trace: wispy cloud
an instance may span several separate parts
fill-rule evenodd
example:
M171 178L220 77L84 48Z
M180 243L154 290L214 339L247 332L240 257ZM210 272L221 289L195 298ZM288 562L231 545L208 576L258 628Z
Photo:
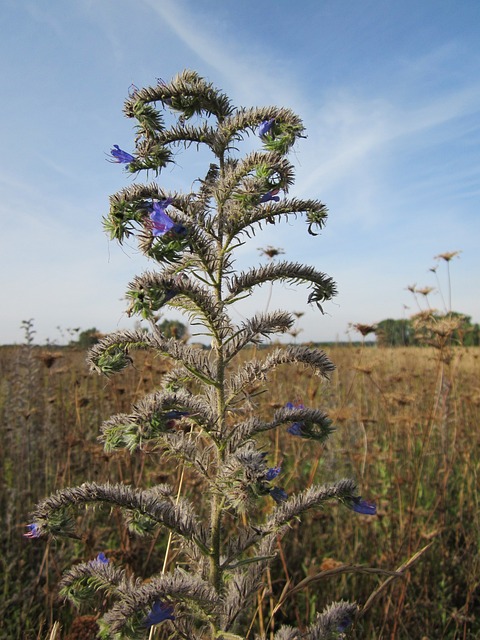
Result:
M183 44L191 49L203 63L209 66L221 75L217 82L227 89L233 90L245 103L250 102L257 103L263 100L267 103L290 104L295 101L292 89L293 84L286 81L279 83L277 78L273 77L270 69L262 63L263 59L270 59L268 55L261 56L262 46L249 42L249 47L244 47L240 50L234 48L238 43L237 39L232 42L227 35L212 29L209 22L198 10L192 11L182 10L178 3L171 0L163 0L160 4L154 0L143 0L176 35Z
M468 123L462 124L461 120L480 110L480 85L474 85L432 99L428 104L396 104L386 99L380 100L367 99L343 92L330 95L317 112L309 115L309 139L314 141L313 146L306 145L301 157L303 173L296 187L302 194L307 192L314 186L320 184L325 188L330 188L346 179L347 175L353 178L358 171L372 180L383 174L382 164L387 156L393 158L396 148L409 140L411 152L429 145L455 138Z

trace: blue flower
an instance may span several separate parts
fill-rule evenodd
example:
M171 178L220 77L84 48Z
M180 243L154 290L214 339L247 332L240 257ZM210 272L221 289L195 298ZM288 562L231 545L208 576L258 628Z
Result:
M287 402L285 406L286 409L291 409L289 410L298 409L303 409L305 405L301 404L294 404L291 402Z
M291 424L291 426L287 428L287 432L292 435L297 436L302 436L303 434L304 423L302 422L296 422Z
M128 164L135 160L134 156L120 149L118 145L114 145L111 151L111 155L113 159L112 162Z
M150 215L150 219L153 224L152 232L154 236L162 236L171 230L176 226L182 226L180 225L176 225L167 214L165 210L172 203L173 199L172 198L168 198L160 201L155 201L152 206L153 211Z
M291 424L291 426L287 428L287 432L295 436L303 436L304 422L296 422ZM290 402L285 404L285 408L290 410L297 409L303 409L305 405L301 404L294 404Z
M274 487L270 490L270 494L273 499L278 503L280 503L284 502L288 499L288 495L284 489L278 487Z
M139 90L137 86L136 85L132 83L129 88L128 90L128 94L130 98L132 98L136 97Z
M27 529L29 529L29 531L23 535L28 538L36 538L40 537L40 532L39 527L36 523L32 523L27 525Z
M277 477L280 473L281 472L281 468L282 467L278 466L277 467L271 468L268 469L265 475L265 480L267 481L271 481Z
M352 619L347 614L339 623L337 626L337 631L342 632L344 632L352 623Z
M275 121L274 117L273 119L263 121L259 126L258 129L258 134L261 138L267 134L271 129Z
M277 194L278 194L280 189L276 188L271 190L262 196L261 197L259 203L264 203L269 201L273 201L277 202L281 199L280 198Z
M173 614L173 606L163 603L158 600L153 603L151 610L145 619L143 623L147 628L160 623L166 620L173 620L176 618Z
M109 564L109 560L102 551L97 556L91 563Z
M176 290L172 289L168 289L164 291L163 305L164 304L172 299L176 296L178 292Z
M178 419L184 416L189 416L188 412L175 410L170 410L172 411L168 411L165 415L165 418L169 420L173 420Z
M376 504L373 502L362 500L361 497L352 498L348 505L352 510L358 513L366 515L375 515L377 511L376 508Z
M171 234L179 236L185 236L188 234L188 230L184 225L177 223L175 223L170 232Z

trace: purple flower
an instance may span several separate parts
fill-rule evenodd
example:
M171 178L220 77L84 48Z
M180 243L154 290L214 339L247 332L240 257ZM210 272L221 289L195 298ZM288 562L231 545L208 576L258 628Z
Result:
M294 404L291 402L287 402L285 406L286 409L291 409L289 410L298 409L303 409L305 405L301 404Z
M337 631L342 632L344 632L352 623L352 619L347 614L339 623L337 626Z
M282 467L278 466L277 467L271 468L268 469L265 475L265 480L267 481L271 481L277 477L280 473L281 472L281 468Z
M168 429L172 429L175 425L175 421L185 416L189 416L188 412L181 411L175 410L170 410L164 414L165 424Z
M129 164L131 162L135 160L134 156L120 149L118 145L114 145L111 151L111 155L113 159L112 162Z
M303 431L304 423L302 422L296 422L291 424L291 426L287 428L287 432L292 435L297 436L301 436L303 435Z
M177 291L173 289L168 289L164 291L164 295L163 304L164 304L172 299L177 295Z
M128 90L128 94L130 98L135 98L139 90L137 86L136 85L132 83L129 88Z
M107 564L109 563L109 559L107 558L103 552L100 552L95 559L90 562L90 564L97 564L95 563L102 564Z
M304 422L294 422L287 428L287 432L295 436L302 436L303 434ZM290 402L285 404L285 408L290 410L297 409L303 409L305 405L301 404L294 404Z
M280 189L276 188L271 190L262 196L261 197L259 203L264 203L270 201L274 201L278 202L281 198L276 194L278 194Z
M374 502L363 500L359 497L353 498L348 506L354 511L361 514L368 515L375 515L377 510L376 511L376 506Z
M189 416L188 412L175 410L170 410L172 411L168 411L165 415L165 418L169 420L173 420L178 419L184 416Z
M152 232L154 236L162 236L166 233L174 228L175 224L167 214L165 210L172 202L173 198L169 198L159 201L155 201L152 206L153 211L150 215L150 219L153 224Z
M32 523L27 525L27 529L29 529L29 531L23 535L28 538L36 538L40 537L40 532L39 527L36 523Z
M173 614L173 606L163 603L158 600L153 603L151 610L145 619L143 623L147 628L160 623L166 620L173 620L176 618Z
M258 134L261 138L267 134L271 129L275 121L274 117L273 119L263 121L259 126L258 129Z
M171 234L179 236L186 236L188 232L187 228L183 225L178 223L175 223L171 229L170 232Z
M274 487L270 490L270 494L273 499L278 503L280 503L284 502L288 499L288 495L284 489L278 487Z

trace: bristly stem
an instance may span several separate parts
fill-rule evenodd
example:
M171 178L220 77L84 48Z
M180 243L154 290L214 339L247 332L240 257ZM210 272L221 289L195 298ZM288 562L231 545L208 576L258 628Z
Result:
M221 442L225 427L224 423L225 417L225 369L223 337L215 333L212 344L216 367L216 394L217 398L216 417L217 422L216 427L217 436L215 444L216 456L216 473L221 469L222 460ZM223 501L216 491L213 491L211 497L211 536L210 581L216 592L220 593L222 580L220 567ZM218 264L214 288L216 301L219 311L222 311L223 301L222 296L224 258L223 235L221 227L222 212L222 205L217 201L218 222L217 229ZM221 176L224 174L223 153L219 158Z

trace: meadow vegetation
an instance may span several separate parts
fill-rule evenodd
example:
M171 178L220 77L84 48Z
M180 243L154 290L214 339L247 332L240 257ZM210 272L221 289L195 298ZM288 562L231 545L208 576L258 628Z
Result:
M338 506L302 517L303 536L297 526L279 544L279 553L260 592L249 638L259 631L270 635L283 622L305 627L327 603L344 598L369 606L350 637L359 638L463 639L479 637L480 580L478 483L480 382L478 376L480 349L459 347L442 353L432 348L373 348L333 345L326 350L338 367L329 382L323 382L302 368L274 371L268 393L257 396L258 414L266 416L289 401L325 407L337 428L326 446L316 445L290 437L284 430L273 433L267 447L275 452L274 464L282 464L285 490L290 493L316 482L353 476L361 485L363 493L377 500L377 517L358 516ZM54 623L60 623L59 638L90 638L96 621L84 611L77 611L58 599L58 580L70 564L92 557L100 549L133 572L161 570L162 553L152 553L154 541L129 535L121 525L118 512L89 511L83 539L32 544L22 536L34 503L55 490L89 479L146 486L181 477L175 460L159 469L149 449L130 455L125 452L106 454L97 439L99 424L113 413L125 412L148 391L157 385L170 366L167 361L147 353L138 353L132 366L109 380L88 374L85 351L71 348L45 349L27 345L0 348L1 508L1 638L30 640L50 637ZM184 477L184 494L197 499L200 489L192 474ZM388 575L423 549L421 556L401 578ZM303 592L290 590L304 580ZM175 563L175 548L168 559Z
M237 272L234 257L246 239L267 227L300 217L308 234L319 235L328 213L321 200L288 197L295 170L285 156L305 134L301 119L288 109L276 107L240 108L194 72L186 70L170 82L140 89L132 85L123 112L137 121L133 154L113 145L110 159L131 174L151 176L176 161L178 149L206 145L215 160L188 193L167 191L163 182L133 183L112 196L103 227L120 245L135 235L140 250L156 268L134 278L127 288L128 315L144 318L149 328L115 332L92 345L86 362L100 377L87 373L84 348L35 348L33 322L25 321L26 345L1 351L1 431L2 568L0 613L6 638L37 639L174 640L339 640L345 638L469 638L479 631L474 615L479 603L477 472L478 465L476 349L454 347L459 318L435 315L430 307L416 317L415 331L423 337L421 350L331 346L328 354L313 345L279 345L273 335L299 336L298 313L268 309L238 323L232 319L231 307L264 284L287 283L310 289L307 302L319 310L337 293L334 279L311 266L273 258L280 252L271 246L263 251L270 262ZM161 325L165 307L177 308L208 341L209 349L187 343L178 326ZM239 158L239 146L253 133L257 142ZM84 347L98 338L91 329L78 337Z

